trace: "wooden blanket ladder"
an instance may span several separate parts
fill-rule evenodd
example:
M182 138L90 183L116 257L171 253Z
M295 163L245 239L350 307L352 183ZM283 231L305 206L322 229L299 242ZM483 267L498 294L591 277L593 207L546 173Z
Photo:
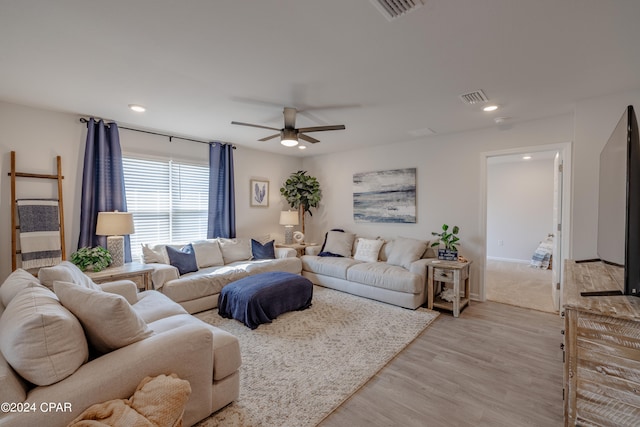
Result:
M18 223L17 213L16 178L46 179L57 181L57 197L60 223L61 255L63 261L66 257L65 244L64 221L62 183L63 178L62 173L61 156L57 156L57 174L48 174L28 173L16 171L16 155L15 151L11 151L11 155L10 164L11 170L8 174L11 178L11 232L12 271L17 270L17 257L21 252L17 248L19 224Z

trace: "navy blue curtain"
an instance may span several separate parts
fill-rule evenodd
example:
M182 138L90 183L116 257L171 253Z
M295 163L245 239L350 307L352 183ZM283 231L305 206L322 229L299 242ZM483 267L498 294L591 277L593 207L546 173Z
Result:
M106 247L106 236L99 236L95 235L98 212L115 211L126 212L127 210L121 148L119 138L118 128L116 123L105 124L102 120L96 122L92 117L87 124L87 136L85 150L81 202L80 231L78 248L99 246ZM131 262L130 237L125 235L125 262Z
M233 148L232 144L225 144L216 142L209 145L209 205L207 238L214 238L221 237L228 238L236 238L235 200L234 181Z

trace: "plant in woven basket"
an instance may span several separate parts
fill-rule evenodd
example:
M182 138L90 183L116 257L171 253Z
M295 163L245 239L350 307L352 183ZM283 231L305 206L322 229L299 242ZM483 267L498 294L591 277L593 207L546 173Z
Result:
M96 272L100 271L109 266L112 260L110 253L104 248L100 246L93 247L95 248L84 247L71 254L70 261L77 266L83 271L90 269Z

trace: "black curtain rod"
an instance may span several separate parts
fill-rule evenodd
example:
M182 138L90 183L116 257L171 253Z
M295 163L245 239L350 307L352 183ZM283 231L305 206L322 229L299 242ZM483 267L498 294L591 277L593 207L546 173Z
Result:
M178 139L193 142L211 145L216 143L215 141L213 142L198 140L176 136L155 132L151 131L136 129L118 125L118 128L127 130L149 134L166 137L167 137L171 143L173 139ZM81 117L80 122L88 124L90 120L83 117ZM232 145L232 149L236 149L236 145ZM107 126L110 124L105 122Z

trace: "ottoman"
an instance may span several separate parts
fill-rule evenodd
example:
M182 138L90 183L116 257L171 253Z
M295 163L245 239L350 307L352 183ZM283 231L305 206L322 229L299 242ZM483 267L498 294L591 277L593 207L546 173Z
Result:
M313 290L313 284L307 279L299 275L286 272L266 272L247 277L231 283L222 289L218 303L218 311L221 317L232 318L244 323L247 327L254 329L264 323L269 323L278 316L283 313L296 310L303 310L311 306Z

